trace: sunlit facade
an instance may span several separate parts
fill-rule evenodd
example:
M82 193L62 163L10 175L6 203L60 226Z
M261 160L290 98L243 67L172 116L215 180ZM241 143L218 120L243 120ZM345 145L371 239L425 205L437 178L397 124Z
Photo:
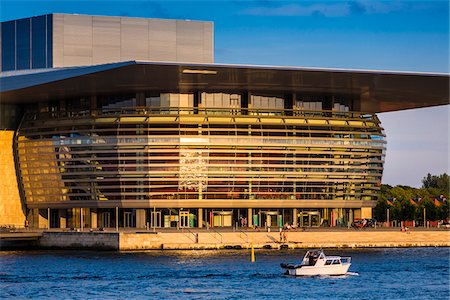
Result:
M394 83L398 80L428 80L413 75L400 75L391 80L392 74L351 71L292 68L218 65L208 63L156 62L129 62L82 67L55 68L3 75L2 128L14 130L13 147L20 198L31 227L39 228L150 228L282 226L287 223L297 226L345 226L356 218L370 217L380 190L386 144L385 136L376 112L392 109L397 99L382 102L375 99L384 82Z
M313 214L312 226L332 221L332 202L345 207L343 218L350 218L365 202L367 206L377 199L383 167L384 136L376 115L342 111L306 111L302 107L286 110L268 106L257 109L246 109L244 114L237 94L201 93L201 104L197 110L192 107L153 107L149 105L142 107L118 105L122 108L105 108L96 110L60 111L27 114L19 130L18 143L19 163L27 204L51 203L68 205L89 203L94 207L106 207L99 210L100 227L112 227L111 218L119 202L124 215L131 214L122 226L135 226L136 208L144 209L141 224L151 223L150 215L155 214L157 226L169 226L166 218L184 212L191 216L190 223L172 226L199 226L198 222L209 223L215 226L231 226L240 218L251 218L253 224L278 226L284 222L293 223L293 209L309 218ZM187 106L193 103L193 94L160 94L160 97L147 97L145 101L158 103L162 99L185 99ZM208 101L219 101L219 107L210 106ZM90 228L89 217L85 217L86 226ZM265 97L254 96L251 98L269 100ZM199 217L198 209L206 210ZM131 104L133 99L121 100ZM272 98L275 103L284 99Z

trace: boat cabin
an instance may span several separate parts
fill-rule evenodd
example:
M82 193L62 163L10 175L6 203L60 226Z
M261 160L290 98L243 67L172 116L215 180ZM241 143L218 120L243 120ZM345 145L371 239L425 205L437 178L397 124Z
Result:
M350 258L346 257L334 256L326 256L322 250L311 250L306 253L301 264L303 266L315 266L319 260L321 263L318 265L339 265L349 263L350 259Z

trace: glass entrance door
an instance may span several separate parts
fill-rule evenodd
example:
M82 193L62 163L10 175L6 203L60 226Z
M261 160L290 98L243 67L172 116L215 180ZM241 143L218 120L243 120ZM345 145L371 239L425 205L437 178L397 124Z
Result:
M261 211L262 222L261 226L263 225L269 227L278 227L280 223L280 218L282 223L282 216L277 213L279 212L267 211L263 211L262 213Z
M182 228L189 227L189 211L180 211L179 214L179 227Z
M308 227L310 226L309 219L309 214L307 213L302 213L304 212L300 213L300 226L303 227Z
M127 228L134 227L133 224L133 216L132 212L126 211L124 213L124 227Z
M310 226L312 227L316 227L320 226L320 216L318 212L316 213L314 213L310 214Z
M50 228L59 228L60 226L59 210L55 209L50 209Z
M229 227L233 226L232 218L233 216L233 212L231 211L217 211L212 213L214 214L213 218L213 226L216 227Z
M316 227L320 226L320 213L317 211L308 211L304 212L300 212L299 215L300 222L299 223L301 227Z
M111 227L111 213L109 212L103 212L99 214L99 219L100 227L105 228Z
M161 226L161 212L159 211L152 211L151 214L151 227L154 228L160 228Z

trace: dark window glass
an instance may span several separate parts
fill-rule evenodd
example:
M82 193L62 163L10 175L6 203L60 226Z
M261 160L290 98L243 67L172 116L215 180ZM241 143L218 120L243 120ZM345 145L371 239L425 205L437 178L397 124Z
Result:
M45 16L47 17L47 66L48 68L53 67L52 61L53 63L52 56L52 43L53 39L52 34L53 30L53 15L49 15Z
M40 16L38 17L33 17L32 20L32 69L39 68L46 68L46 16Z
M16 21L16 31L17 63L17 70L24 69L30 69L30 19L22 19Z
M2 43L1 44L2 50L1 48L2 71L16 70L15 69L15 24L14 20L9 22L5 22L1 24Z

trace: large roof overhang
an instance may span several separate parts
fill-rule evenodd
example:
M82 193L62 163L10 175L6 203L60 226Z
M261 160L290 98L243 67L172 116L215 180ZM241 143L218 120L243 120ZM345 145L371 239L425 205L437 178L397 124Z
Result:
M191 92L195 91L226 92L247 92L279 95L293 93L303 94L344 95L360 100L360 110L368 112L384 112L449 104L449 86L450 74L432 73L362 70L286 67L204 64L131 61L91 66L47 69L0 73L0 103L30 103L65 98L83 97L102 94L143 92Z

